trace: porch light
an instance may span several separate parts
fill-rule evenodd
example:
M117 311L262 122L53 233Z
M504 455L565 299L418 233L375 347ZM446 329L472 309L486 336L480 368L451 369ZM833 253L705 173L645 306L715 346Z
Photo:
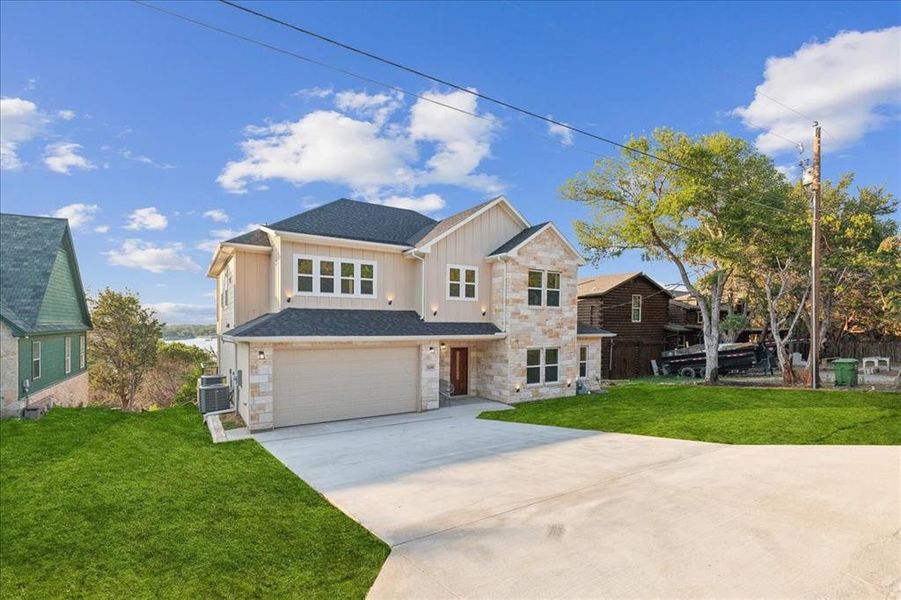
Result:
M521 388L520 384L516 384L515 388L515 392L518 393L520 392Z
M440 345L440 347L442 350L446 348L446 344L443 342L441 342Z
M261 361L265 361L266 359L265 351L263 350L259 350L258 353L258 359Z
M430 354L434 354L435 350L436 349L432 346L429 347L429 352Z
M566 385L568 388L571 387L572 383L572 381L571 379L567 379Z
M483 307L481 312L482 316L486 316L487 312L486 308L484 307Z
M394 296L393 294L386 295L387 303L390 307L393 304Z
M438 312L438 311L437 307L433 307L432 310L432 312L433 316L437 316Z

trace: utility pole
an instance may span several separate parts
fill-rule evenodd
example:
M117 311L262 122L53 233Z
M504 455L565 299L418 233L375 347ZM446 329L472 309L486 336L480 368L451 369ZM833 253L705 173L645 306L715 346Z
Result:
M819 381L819 360L820 294L820 211L821 189L821 129L818 122L814 121L814 135L812 177L811 187L812 195L812 252L811 275L811 325L809 358L808 363L810 374L810 389L817 389Z

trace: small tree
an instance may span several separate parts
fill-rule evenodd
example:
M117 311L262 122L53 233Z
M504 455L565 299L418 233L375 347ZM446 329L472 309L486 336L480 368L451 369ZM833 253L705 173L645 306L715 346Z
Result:
M156 363L160 336L163 324L155 318L155 312L142 306L138 296L128 291L119 293L106 287L96 298L91 300L93 331L89 337L91 359L89 374L92 385L97 386L100 390L117 398L124 409L132 409L138 388L147 371Z
M669 260L678 270L684 286L696 301L702 317L706 360L705 382L715 382L718 378L718 352L721 334L720 315L723 293L736 268L745 260L744 251L749 231L761 220L774 218L773 211L765 209L767 204L780 203L787 187L770 160L756 152L743 140L718 133L695 138L667 129L657 129L651 137L632 138L626 145L635 150L623 150L620 159L600 159L590 173L577 175L563 186L562 195L566 198L583 202L594 210L594 222L576 221L574 230L595 263L606 256L616 256L629 249L640 249L647 260ZM663 161L651 158L648 153L661 157Z

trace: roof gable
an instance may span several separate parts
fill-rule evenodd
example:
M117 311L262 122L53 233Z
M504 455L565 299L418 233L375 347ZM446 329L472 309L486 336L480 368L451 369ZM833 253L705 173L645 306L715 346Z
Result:
M67 220L63 219L6 214L1 214L0 222L0 315L23 333L85 329L90 328L90 319Z
M669 295L672 296L671 292L646 275L642 272L629 272L617 274L600 275L580 280L578 284L578 296L583 297L598 296L603 295L618 287L638 278L643 278L650 284Z
M345 199L341 199L268 225L271 230L405 246L409 246L408 239L425 228L437 225L436 221L415 211L376 204Z
M421 230L414 236L408 240L409 244L418 248L426 249L490 210L494 207L500 205L523 227L529 227L529 223L512 205L504 196L498 196L490 200L455 214L439 222L430 228Z

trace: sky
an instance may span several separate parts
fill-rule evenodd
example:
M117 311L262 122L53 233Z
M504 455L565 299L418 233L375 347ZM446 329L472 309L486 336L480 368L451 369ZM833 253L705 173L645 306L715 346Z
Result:
M217 241L342 197L411 208L440 219L503 192L531 223L552 220L574 241L573 220L592 218L585 205L560 199L559 188L570 176L590 170L596 157L617 155L613 147L370 60L214 2L152 4L362 76L368 81L219 33L130 2L19 3L0 2L0 208L5 212L69 217L85 287L93 294L106 286L134 290L169 323L213 322L213 280L204 277ZM454 3L254 2L255 9L619 142L665 125L694 135L720 131L746 138L796 179L799 141L809 157L812 115L823 124L823 177L833 179L851 170L858 185L881 185L897 196L901 182L901 4L888 2L760 3ZM631 253L582 268L582 275L643 270L663 284L679 281L673 266ZM434 103L478 114L476 118Z

